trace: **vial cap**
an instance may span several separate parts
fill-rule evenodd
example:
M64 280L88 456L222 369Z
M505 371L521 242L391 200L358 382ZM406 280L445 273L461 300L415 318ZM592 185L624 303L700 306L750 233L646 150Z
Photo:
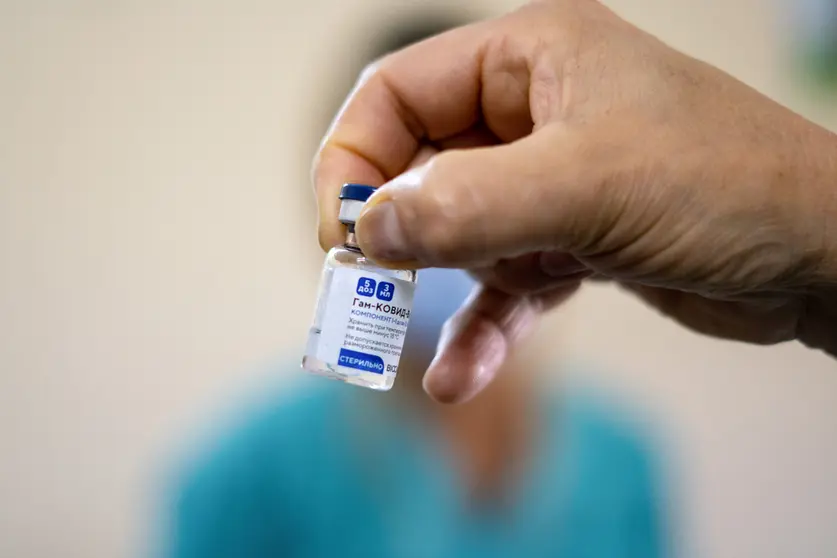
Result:
M365 203L371 195L375 192L376 188L368 185L349 183L342 186L339 197L342 201L339 214L339 221L346 225L353 225L356 221Z
M376 188L368 185L352 183L347 183L342 186L339 197L342 200L352 200L364 202L375 192Z

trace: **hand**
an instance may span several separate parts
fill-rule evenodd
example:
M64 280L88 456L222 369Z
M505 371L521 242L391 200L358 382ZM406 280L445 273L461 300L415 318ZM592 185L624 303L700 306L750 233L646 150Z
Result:
M313 168L320 213L319 234L324 249L342 241L336 193L344 181L384 184L368 202L357 228L360 245L368 257L391 267L456 267L469 269L483 282L480 290L448 324L436 359L425 377L425 389L438 400L461 401L478 392L494 375L509 350L537 317L563 299L589 274L616 281L683 325L707 334L765 345L800 338L811 345L837 352L837 305L833 294L837 279L837 139L717 69L677 52L624 21L594 0L555 0L531 4L505 17L457 29L386 57L364 73L324 141Z

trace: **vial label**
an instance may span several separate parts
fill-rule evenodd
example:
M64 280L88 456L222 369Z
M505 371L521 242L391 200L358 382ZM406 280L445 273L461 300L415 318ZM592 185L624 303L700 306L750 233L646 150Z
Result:
M401 354L410 316L416 284L366 270L354 269L336 269L328 292L316 357L324 362L355 371L395 376Z

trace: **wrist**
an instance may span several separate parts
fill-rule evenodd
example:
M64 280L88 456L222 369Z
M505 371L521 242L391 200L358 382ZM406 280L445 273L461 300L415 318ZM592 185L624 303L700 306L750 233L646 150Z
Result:
M796 172L792 174L795 184L789 186L789 192L796 200L796 216L805 240L801 250L812 256L809 260L812 264L807 274L806 286L829 294L828 299L837 295L837 136L823 129L817 127L810 133L811 137L802 143L801 152L795 164Z
M757 215L756 223L772 233L782 258L773 287L784 290L809 292L815 288L837 286L837 136L807 121L791 119L784 127L785 135L761 142L747 143L737 150L738 184L755 186L748 192L756 194L743 200Z
M806 271L803 286L805 294L804 307L799 324L798 339L809 347L819 349L837 358L837 136L823 129L812 125L812 129L801 144L801 155L797 158L795 184L790 186L790 193L800 202L797 215L805 240L802 250L814 256L808 260L814 264Z

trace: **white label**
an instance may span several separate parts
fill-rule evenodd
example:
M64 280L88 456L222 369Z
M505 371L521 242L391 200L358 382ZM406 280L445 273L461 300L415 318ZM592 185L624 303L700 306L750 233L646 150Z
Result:
M327 297L320 339L316 355L318 359L354 372L366 372L392 376L396 374L412 307L415 284L366 270L343 268L337 268L334 273Z

